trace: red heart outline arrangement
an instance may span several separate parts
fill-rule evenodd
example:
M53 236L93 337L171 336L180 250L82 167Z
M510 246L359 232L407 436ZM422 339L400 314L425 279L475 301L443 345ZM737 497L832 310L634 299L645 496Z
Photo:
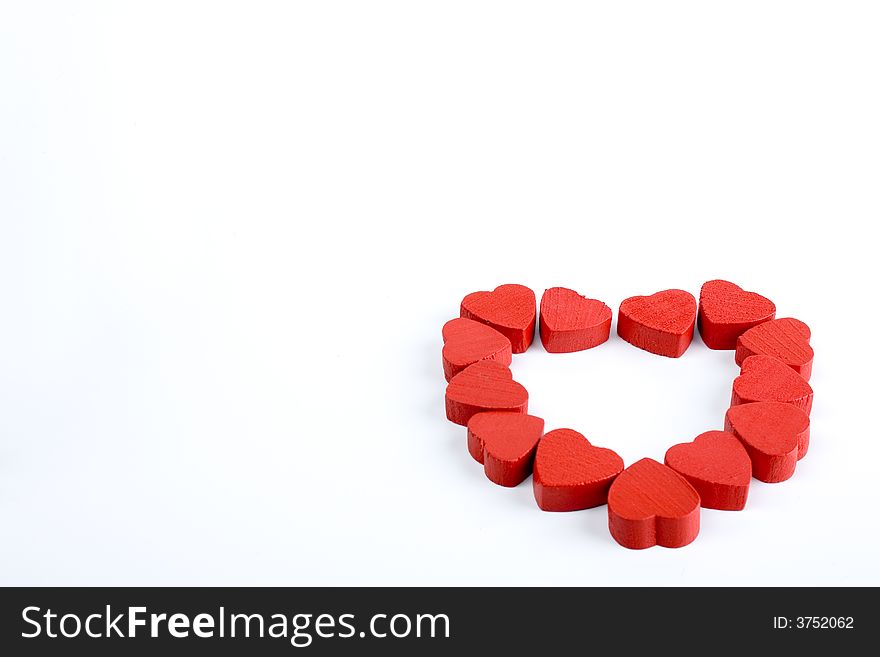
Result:
M464 296L458 317L444 324L442 359L447 386L445 397L447 419L467 428L467 448L473 458L484 466L486 477L500 486L515 487L531 475L537 507L546 511L573 511L607 505L609 530L615 541L626 548L681 547L694 541L700 530L700 508L740 511L746 506L751 478L774 484L789 479L808 450L813 391L809 383L813 358L809 326L794 318L775 319L776 305L767 298L724 280L710 280L701 287L699 302L686 290L670 290L625 299L619 306L617 333L622 339L650 353L678 359L688 350L696 328L709 349L733 350L741 374L733 381L730 406L725 414L723 430L707 430L692 441L670 446L662 463L646 457L627 467L615 451L591 444L585 436L567 427L544 432L544 419L528 414L528 392L510 372L514 354L524 353L534 340L536 324L546 352L568 353L597 347L609 339L613 311L604 303L561 287L546 289L538 307L534 292L526 286L509 284Z

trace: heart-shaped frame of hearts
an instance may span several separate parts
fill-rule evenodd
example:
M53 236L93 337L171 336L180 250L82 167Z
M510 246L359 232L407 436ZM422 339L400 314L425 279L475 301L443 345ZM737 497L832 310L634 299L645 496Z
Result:
M568 353L597 347L609 339L613 311L605 304L566 288L546 289L538 309L534 292L524 285L501 285L493 291L472 292L463 298L459 316L443 325L443 370L448 383L445 398L447 419L467 428L467 450L483 466L487 477L500 486L515 487L532 474L536 503L544 511L574 511L607 504L609 532L620 545L637 550L654 546L681 547L694 541L700 530L700 507L736 511L745 508L752 477L771 484L792 478L798 461L807 454L813 393L809 382L813 357L809 326L794 318L775 319L776 307L769 299L724 280L712 280L702 285L699 302L685 290L664 290L648 296L629 297L619 305L617 334L624 340L651 353L678 358L689 348L696 326L708 348L733 350L741 371L732 384L731 405L725 414L723 430L708 430L689 442L670 446L662 463L646 457L627 467L613 450L592 445L583 435L567 427L544 432L544 419L528 414L528 391L514 380L510 367L514 355L529 349L537 326L546 352Z

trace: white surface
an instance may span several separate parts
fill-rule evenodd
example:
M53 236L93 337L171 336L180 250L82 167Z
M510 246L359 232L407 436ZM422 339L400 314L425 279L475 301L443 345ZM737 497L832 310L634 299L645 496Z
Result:
M878 584L876 284L880 117L880 8L876 3L746 2L720 7L715 3L468 3L288 3L4 4L0 19L0 578L3 584ZM513 491L492 485L466 452L464 429L444 421L439 329L465 293L506 282L574 288L616 306L627 296L675 286L691 290L718 276L763 293L812 326L816 351L812 447L792 480L775 486L755 482L745 513L705 511L699 540L684 550L626 551L607 534L605 508L563 515L539 512L528 481ZM698 339L680 361L647 355L615 338L596 350L569 356L549 356L537 345L513 362L548 428L571 426L632 462L720 425L736 369L730 352L710 352Z

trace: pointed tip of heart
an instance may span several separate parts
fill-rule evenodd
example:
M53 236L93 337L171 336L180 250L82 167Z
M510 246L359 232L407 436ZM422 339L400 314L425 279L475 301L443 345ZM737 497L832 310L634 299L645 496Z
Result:
M674 445L666 452L664 463L685 478L698 493L703 507L722 510L741 510L746 505L752 472L752 464L746 449L734 434L722 431L708 431L699 435L691 442Z
M665 547L682 547L692 542L698 536L700 524L700 498L698 493L685 478L671 468L650 458L644 458L628 467L615 479L610 488L608 497L609 529L613 537L620 545L632 549L643 549L658 545Z
M775 304L769 299L757 293L745 290L736 284L723 280L717 279L705 282L701 288L697 323L703 341L708 348L718 350L731 350L736 348L738 337L747 330L766 321L772 320L776 312Z

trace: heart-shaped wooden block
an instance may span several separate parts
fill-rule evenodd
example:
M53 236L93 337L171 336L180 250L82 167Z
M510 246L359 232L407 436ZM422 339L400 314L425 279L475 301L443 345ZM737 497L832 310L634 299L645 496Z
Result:
M502 486L515 487L531 474L536 449L543 434L544 422L541 418L525 414L502 412L485 412L473 415L468 423L468 448L470 453L478 462L483 463L486 476L493 482Z
M696 316L697 305L694 297L689 292L674 289L658 292L650 296L637 296L626 299L620 304L617 332L620 337L635 346L652 353L669 357L679 357L686 351L692 340Z
M722 280L713 280L704 283L701 289L699 301L698 326L703 341L709 349L722 350L735 349L737 345L737 338L748 329L774 318L776 310L775 304L765 297L754 292L747 291L730 282Z
M632 549L643 549L658 545L666 547L681 547L692 542L699 533L700 521L700 496L686 479L670 468L652 459L646 458L631 465L618 476L611 485L608 496L609 529L613 537L620 545Z
M623 470L624 462L613 450L593 446L582 434L570 429L557 429L546 433L538 444L534 467L533 485L535 498L539 507L546 511L571 511L595 507L606 503L609 487L616 476Z
M726 413L725 429L735 435L742 443L750 457L754 477L764 482L773 483L786 480L794 474L797 461L805 455L809 447L810 420L806 413L792 404L780 402L758 402L731 407Z
M442 335L444 342L442 357L444 373L447 381L471 364L481 360L494 360L508 367L512 361L512 350L510 342L505 336L487 325L464 318L457 318L449 321L443 326Z
M589 349L605 342L609 338L612 319L612 309L601 301L587 298L570 289L559 287L546 289L541 299L539 325L541 341L546 351L552 353L569 353Z
M810 328L802 321L792 318L782 318L761 324L743 333L737 341L735 358L737 364L742 364L749 356L762 355L774 356L793 369L806 380L810 380L814 352L809 342L811 335Z
M513 353L521 353L527 350L534 337L536 318L536 300L534 292L524 285L506 284L498 287L493 291L480 291L466 295L461 303L460 313L461 317L481 322L490 326L504 335L510 340Z
M466 426L471 417L477 413L489 411L499 411L519 413L527 413L528 393L522 385L514 381L510 369L501 363L489 360L481 360L464 369L450 380L447 386L445 398L447 418L454 423Z
M702 507L723 510L742 510L747 500L752 472L752 464L744 445L731 433L720 431L709 431L699 435L692 442L673 445L665 454L665 464L680 474L692 485L699 495Z
M755 355L747 358L743 361L740 375L734 380L731 399L731 406L764 401L774 401L792 404L809 414L812 408L813 391L809 383L779 359L771 356Z

